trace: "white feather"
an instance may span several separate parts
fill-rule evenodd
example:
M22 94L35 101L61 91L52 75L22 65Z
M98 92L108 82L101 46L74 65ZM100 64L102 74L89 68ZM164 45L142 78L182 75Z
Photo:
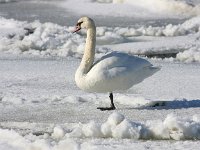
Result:
M76 72L75 79L76 83L78 87L85 91L92 92L108 92L119 91L128 89L134 85L139 83L159 70L160 68L151 66L153 65L150 62L144 59L134 56L129 55L125 53L116 52L112 52L104 56L100 59L94 63L93 63L95 52L96 32L96 28L94 22L90 18L84 17L79 20L79 22L83 22L82 28L87 28L87 36L85 49L83 58L79 67Z

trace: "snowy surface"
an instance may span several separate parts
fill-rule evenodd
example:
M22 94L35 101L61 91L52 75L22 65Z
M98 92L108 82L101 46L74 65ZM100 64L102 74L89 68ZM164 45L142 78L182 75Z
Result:
M74 81L74 73L80 61L79 59L70 57L65 58L51 57L26 56L6 54L1 54L0 63L1 80L0 83L0 95L1 99L0 108L1 133L2 137L0 138L2 147L17 149L25 149L34 147L34 149L58 149L63 146L70 145L79 149L101 149L103 146L106 149L113 149L113 144L116 149L128 148L138 146L145 150L147 145L147 147L165 147L172 142L177 149L181 149L192 144L191 149L198 149L199 128L200 95L198 91L200 88L199 81L200 67L198 63L194 64L173 63L158 61L151 61L156 65L161 65L162 69L155 75L134 87L125 93L114 93L114 97L117 109L113 115L110 115L114 112L102 112L96 109L99 106L105 106L109 105L108 94L86 93L77 88ZM163 140L169 139L177 141L151 141L156 139Z
M131 0L79 0L69 0L61 4L61 6L66 8L74 12L74 13L78 13L84 15L88 15L93 16L93 15L114 16L123 16L128 17L143 18L181 18L194 16L200 14L200 8L199 4L197 5L191 5L193 4L189 1L181 0L176 1L176 0L140 0L135 1Z
M50 22L38 21L37 19L20 21L16 19L6 19L5 15L0 18L0 118L0 150L61 150L65 149L74 150L98 150L103 149L107 150L136 149L164 149L168 150L175 149L179 150L186 149L199 149L200 131L200 77L200 8L200 0L148 0L140 0L136 2L129 0L84 0L78 1L74 0L62 1L33 1L29 4L39 4L43 6L48 3L57 7L64 8L73 15L78 15L72 19L82 15L96 16L99 23L99 16L107 18L113 17L113 21L118 19L118 24L102 26L97 25L97 39L96 58L102 57L105 53L115 50L138 55L178 54L173 57L165 58L143 58L147 59L156 66L161 66L161 70L141 83L122 93L114 93L114 100L117 110L102 112L95 108L102 106L109 106L109 100L108 93L88 93L81 91L75 84L74 75L82 57L85 40L85 30L72 35L73 26L62 25ZM1 8L25 3L19 0L14 3L10 0L0 0ZM126 25L119 24L121 17L128 21L133 18L144 23ZM65 22L75 22L78 20L68 20L64 18ZM149 24L149 18L153 23ZM26 1L26 5L30 3ZM170 19L175 19L175 22Z
M179 53L174 61L189 62L199 62L200 60L199 55L200 47L199 43L200 39L200 17L194 17L187 20L183 23L178 25L167 24L169 25L159 27L145 26L137 28L131 27L97 27L97 52L102 54L109 51L116 50L126 52L133 54L166 53L172 53L174 52ZM50 23L46 23L42 24L37 21L30 23L25 22L21 22L11 19L0 18L0 38L0 50L7 53L20 54L30 54L44 56L71 56L80 57L82 54L85 40L84 39L85 32L81 32L81 35L71 33L74 27L66 27L60 26L56 24Z
M0 0L0 3L6 3L11 2L15 2L17 0Z

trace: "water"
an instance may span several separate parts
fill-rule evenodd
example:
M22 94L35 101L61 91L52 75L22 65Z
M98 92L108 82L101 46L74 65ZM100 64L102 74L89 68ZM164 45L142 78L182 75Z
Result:
M81 16L80 14L76 14L69 11L63 8L56 6L54 2L59 3L59 1L52 0L51 2L43 1L22 1L7 3L0 3L0 16L2 16L6 18L12 18L23 21L27 21L31 22L35 20L38 20L43 23L46 22L51 22L56 23L60 25L66 26L73 26ZM177 24L183 22L184 20L175 19L153 20L149 20L139 19L124 17L115 17L99 16L95 16L95 21L98 27L99 26L108 26L113 27L117 26L124 27L131 26L138 27L142 25L150 26L148 25L157 26L162 26L170 23L173 24Z

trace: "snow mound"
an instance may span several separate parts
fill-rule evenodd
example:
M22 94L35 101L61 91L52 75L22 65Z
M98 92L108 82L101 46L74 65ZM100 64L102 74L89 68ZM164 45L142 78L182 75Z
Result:
M62 127L58 126L57 126L55 127L54 127L52 135L52 137L56 139L60 139L64 137L65 133L65 132Z
M25 99L18 97L5 96L0 99L0 100L2 103L15 104L17 105L22 104L24 103Z
M52 144L48 139L46 139L46 135L37 137L39 136L32 135L22 136L13 130L1 129L0 130L0 148L3 148L7 150L42 150L48 150L52 149L57 150L64 150L62 149L70 150L75 149L73 150L79 149L79 144L73 140L72 139L68 139L62 140L56 143L55 140ZM58 132L57 130L56 132Z
M7 19L0 17L0 35L1 39L3 37L11 38L15 37L16 38L15 36L17 36L17 38L20 38L21 35L22 37L25 33L25 29L24 31L22 27L27 23L19 21L12 19Z
M190 140L200 139L200 123L198 117L195 116L191 119L179 119L175 116L173 114L169 114L163 121L159 120L154 120L148 121L145 123L141 123L135 122L125 118L123 115L116 112L114 112L114 113L110 115L105 123L101 124L96 123L93 121L89 122L91 123L83 124L79 124L79 126L74 129L71 133L69 133L65 134L69 137L74 137L85 138L83 137L98 138L100 137L105 138L117 138L140 139L163 139L167 140L171 139L176 140L181 140L192 139Z
M134 36L179 36L183 35L192 34L196 33L200 31L200 17L198 16L199 17L194 17L188 20L187 20L182 24L175 25L169 24L165 26L159 27L154 27L150 26L146 27L143 26L139 28L120 28L118 27L114 28L113 32L115 32L121 35L129 37Z
M108 118L107 121L101 124L94 121L85 124L79 123L75 123L71 124L69 123L58 125L52 126L51 124L33 123L24 123L18 125L23 128L15 128L15 130L0 129L0 148L15 150L19 149L22 150L27 150L31 149L38 150L47 150L51 149L56 150L62 150L64 149L69 150L76 149L78 150L83 148L87 149L87 145L81 144L80 140L91 138L95 140L95 138L112 138L116 139L153 140L200 140L200 121L199 116L195 115L189 119L179 119L174 114L170 114L163 120L149 120L144 123L132 121L128 119L123 115L117 112L113 112ZM23 134L17 133L25 127L24 131L25 129L31 126L30 132ZM34 129L43 126L43 130L40 134L34 133ZM50 132L48 129L49 127L52 128ZM16 123L10 123L11 126ZM6 123L9 125L9 122Z
M69 28L60 26L52 23L46 23L42 24L36 21L36 22L31 23L15 21L16 20L9 20L2 18L0 18L0 30L5 32L0 32L0 51L5 51L11 53L19 53L38 55L51 55L56 56L54 55L63 56L74 55L84 42L83 37L77 34L72 34Z
M193 62L200 62L200 47L194 47L190 48L190 49L183 52L178 53L177 56L177 60L181 61L182 62L190 62L188 63Z
M9 147L9 149L14 149L14 150L18 148L20 149L24 148L23 149L26 147L26 143L27 143L25 138L24 138L17 133L15 131L11 130L0 129L0 139L1 143L4 143L7 150L7 147Z
M72 34L73 27L60 26L56 24L50 23L41 23L37 21L30 23L18 21L12 19L8 19L0 18L0 51L8 53L17 54L27 54L43 56L60 56L64 57L67 56L80 57L83 53L85 41L85 32L84 30L77 34ZM189 51L181 53L177 56L177 60L186 62L189 61L199 61L199 46L196 46L198 42L191 44L191 42L184 44L180 43L180 40L173 43L173 41L168 38L165 38L169 41L164 44L162 41L158 40L159 43L154 43L157 45L153 45L153 41L151 42L134 41L138 36L145 36L156 37L160 36L165 37L171 37L180 36L184 37L189 36L194 34L193 40L200 31L200 17L195 17L186 21L182 24L176 25L169 24L165 26L158 27L146 26L148 27L143 26L138 28L130 27L125 28L123 27L97 27L97 46L96 50L98 54L104 54L112 50L112 46L117 46L120 44L127 44L133 41L136 47L133 48L129 47L130 51L128 49L128 53L136 54L144 51L147 53L152 51L160 53L168 51L169 47L173 50L180 51L183 49L185 49ZM142 49L137 50L137 46L142 43ZM170 46L171 44L170 42L175 45ZM106 47L102 47L103 44Z

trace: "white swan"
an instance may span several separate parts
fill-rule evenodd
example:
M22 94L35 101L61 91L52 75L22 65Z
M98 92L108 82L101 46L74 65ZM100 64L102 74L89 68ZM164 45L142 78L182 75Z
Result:
M138 83L142 81L146 78L152 75L160 69L156 67L153 67L151 63L144 59L134 56L129 55L125 53L116 52L112 52L104 56L100 59L94 63L95 50L96 40L96 27L94 22L91 18L85 17L81 17L83 18L79 19L74 32L76 32L83 28L87 29L87 34L86 43L82 60L76 72L75 77L75 81L78 87L83 90L89 92L110 92L111 107L98 107L98 109L103 110L112 110L116 108L113 101L113 96L112 92L115 91L126 90L133 86L133 85Z

